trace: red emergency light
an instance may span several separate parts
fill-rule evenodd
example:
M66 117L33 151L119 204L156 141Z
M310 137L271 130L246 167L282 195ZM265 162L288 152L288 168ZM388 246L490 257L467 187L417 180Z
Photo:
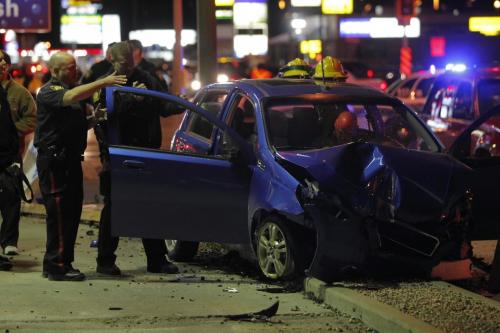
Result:
M446 41L445 37L438 36L434 36L430 38L430 46L431 56L434 57L441 57L445 56Z

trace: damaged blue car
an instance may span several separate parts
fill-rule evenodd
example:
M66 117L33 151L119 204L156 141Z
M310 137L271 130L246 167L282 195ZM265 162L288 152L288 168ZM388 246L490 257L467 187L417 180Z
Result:
M493 189L477 187L474 182L481 171L477 163L469 166L445 152L443 146L417 116L398 100L371 89L343 83L326 86L307 80L268 79L264 80L245 80L209 85L199 92L192 103L171 95L127 87L108 87L107 100L111 175L112 233L117 236L166 239L170 258L181 261L191 259L197 252L199 241L251 245L263 276L272 279L282 279L304 274L331 281L359 274L370 274L380 269L379 262L429 277L439 263L465 260L471 257L470 241L473 237L494 238L498 235L495 210L483 211L481 219L474 219L474 191L489 191ZM162 144L156 149L124 144L120 132L120 99L131 94L155 103L144 103L145 112L155 112L146 106L172 103L186 110L178 128L172 134L172 119L161 118ZM494 187L489 181L480 186ZM500 165L491 161L488 167Z

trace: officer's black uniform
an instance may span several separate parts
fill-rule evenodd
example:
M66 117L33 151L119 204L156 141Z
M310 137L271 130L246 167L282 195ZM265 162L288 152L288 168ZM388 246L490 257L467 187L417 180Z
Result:
M116 109L119 118L120 136L120 144L151 148L159 148L161 144L160 114L166 116L167 114L159 112L163 105L150 105L147 100L138 102L134 100L121 100ZM98 266L110 266L114 265L116 258L115 252L120 238L111 236L111 216L110 185L109 154L106 141L106 129L105 124L100 124L95 129L99 144L103 169L100 175L100 187L101 193L104 197L104 206L100 216L98 246L98 255L97 260ZM152 239L142 239L147 259L147 269L151 272L162 272L162 267L168 262L165 256L167 252L164 240ZM146 84L147 89L159 91L164 91L158 81L146 72L136 67L128 79L126 86L132 86L134 82ZM105 105L105 95L103 89L99 98L101 105Z
M46 250L43 263L44 272L55 275L64 274L72 270L71 264L74 259L74 247L81 215L83 199L83 177L81 163L87 140L87 123L84 109L78 104L63 106L63 96L70 89L53 77L47 84L43 86L37 96L38 117L38 126L36 130L34 143L38 150L37 165L40 186L46 210L47 237Z
M13 163L20 162L18 134L16 128L12 119L10 109L5 90L0 85L0 211L3 219L2 228L14 222L13 219L19 219L20 205L19 194L16 187L15 179L9 174L8 170ZM6 270L10 269L11 265L8 259L0 256L0 270Z

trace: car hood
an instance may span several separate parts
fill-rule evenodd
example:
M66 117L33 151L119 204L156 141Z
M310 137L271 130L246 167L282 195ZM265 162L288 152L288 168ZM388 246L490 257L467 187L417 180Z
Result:
M446 209L465 194L471 169L446 154L410 150L368 143L352 143L350 144L317 150L301 151L280 151L278 155L283 165L296 177L302 176L318 183L320 192L336 194L345 206L364 217L370 216L380 220L401 221L412 224L416 223L439 220ZM296 172L298 167L306 172Z

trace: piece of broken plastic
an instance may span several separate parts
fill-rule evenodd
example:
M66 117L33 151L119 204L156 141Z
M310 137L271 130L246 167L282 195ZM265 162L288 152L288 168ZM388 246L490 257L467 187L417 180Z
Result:
M239 292L238 289L230 287L225 288L223 290L224 292L233 293L237 293Z

